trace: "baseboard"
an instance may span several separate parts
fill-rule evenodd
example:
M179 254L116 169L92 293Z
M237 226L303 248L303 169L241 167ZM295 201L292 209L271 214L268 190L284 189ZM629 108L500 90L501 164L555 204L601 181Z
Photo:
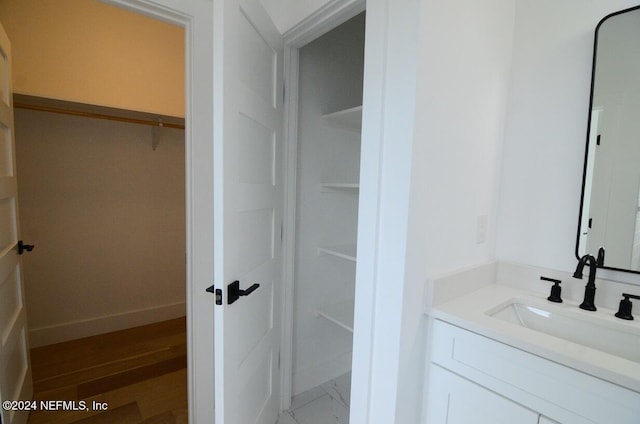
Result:
M186 315L186 302L178 302L170 304L120 313L106 316L30 329L29 334L29 342L31 348L44 346L62 342L106 333L181 317Z
M294 372L293 379L292 396L297 395L351 371L352 361L352 353L348 352L330 360L317 365L317 366L303 370Z

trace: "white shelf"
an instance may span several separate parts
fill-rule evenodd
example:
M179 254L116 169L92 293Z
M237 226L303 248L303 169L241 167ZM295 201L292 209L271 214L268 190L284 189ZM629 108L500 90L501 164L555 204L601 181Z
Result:
M323 118L329 123L334 126L355 131L360 131L362 123L362 106L358 106L352 108L346 109L323 115Z
M318 255L325 255L323 254L331 255L336 257L354 262L356 262L357 258L356 251L357 253L356 244L347 244L349 245L326 246L318 248Z
M334 304L326 305L317 309L316 314L334 323L348 331L353 333L354 315L354 300L349 300Z
M320 192L358 192L360 185L357 183L321 183L320 186Z

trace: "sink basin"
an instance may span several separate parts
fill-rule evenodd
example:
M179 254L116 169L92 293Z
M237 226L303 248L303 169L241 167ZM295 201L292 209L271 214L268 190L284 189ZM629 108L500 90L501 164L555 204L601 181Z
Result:
M599 316L591 312L573 311L560 306L540 304L526 300L514 299L487 312L487 314L497 319L524 327L601 351L631 360L640 363L640 327L625 321L616 322L617 318L608 319L598 312ZM594 316L583 315L588 313Z

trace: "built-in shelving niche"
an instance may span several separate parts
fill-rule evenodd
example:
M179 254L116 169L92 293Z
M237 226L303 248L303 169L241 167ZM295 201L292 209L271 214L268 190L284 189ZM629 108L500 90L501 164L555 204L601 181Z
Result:
M320 192L350 192L357 193L360 187L359 183L321 183L320 186Z
M344 301L323 305L316 309L316 315L327 320L352 333L353 333L354 311L354 299L349 299ZM357 132L361 132L362 112L362 105L323 115L322 117L325 123L336 128ZM322 246L318 247L318 255L326 255L352 262L355 264L357 260L357 247L354 242L353 244L347 244L328 246ZM320 184L320 191L326 193L339 193L359 195L360 183L348 182L336 183L325 182Z
M362 105L326 114L322 116L326 123L333 126L354 131L361 131L362 115Z
M342 244L344 245L322 246L318 248L318 255L330 255L339 258L354 262L355 263L357 259L356 254L356 244Z
M350 332L353 333L354 315L354 300L346 300L348 301L339 302L334 304L324 305L316 310L317 315L324 318Z
M316 313L317 316L324 318L350 332L353 332L354 308L354 299L343 301L331 304L323 305L317 308ZM343 244L345 245L326 246L318 248L318 255L328 255L355 263L357 260L357 248L356 244Z
M293 355L294 359L293 386L302 391L325 383L330 379L345 374L350 370L353 347L355 282L357 259L357 234L360 188L360 174L363 106L362 108L362 69L364 54L364 13L332 31L331 37L322 37L300 50L299 89L296 142L295 147L296 167L290 169L296 177L295 242L291 256L293 263L287 281L293 288L295 303L293 322L295 333ZM339 67L342 71L339 78L335 78L335 71Z

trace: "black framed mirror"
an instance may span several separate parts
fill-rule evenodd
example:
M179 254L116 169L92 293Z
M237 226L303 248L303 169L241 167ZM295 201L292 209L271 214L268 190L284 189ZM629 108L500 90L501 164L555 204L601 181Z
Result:
M604 259L599 266L610 269L640 273L640 5L608 15L598 23L595 33L589 115L581 200L575 256L579 258L586 254L596 255L604 253Z

